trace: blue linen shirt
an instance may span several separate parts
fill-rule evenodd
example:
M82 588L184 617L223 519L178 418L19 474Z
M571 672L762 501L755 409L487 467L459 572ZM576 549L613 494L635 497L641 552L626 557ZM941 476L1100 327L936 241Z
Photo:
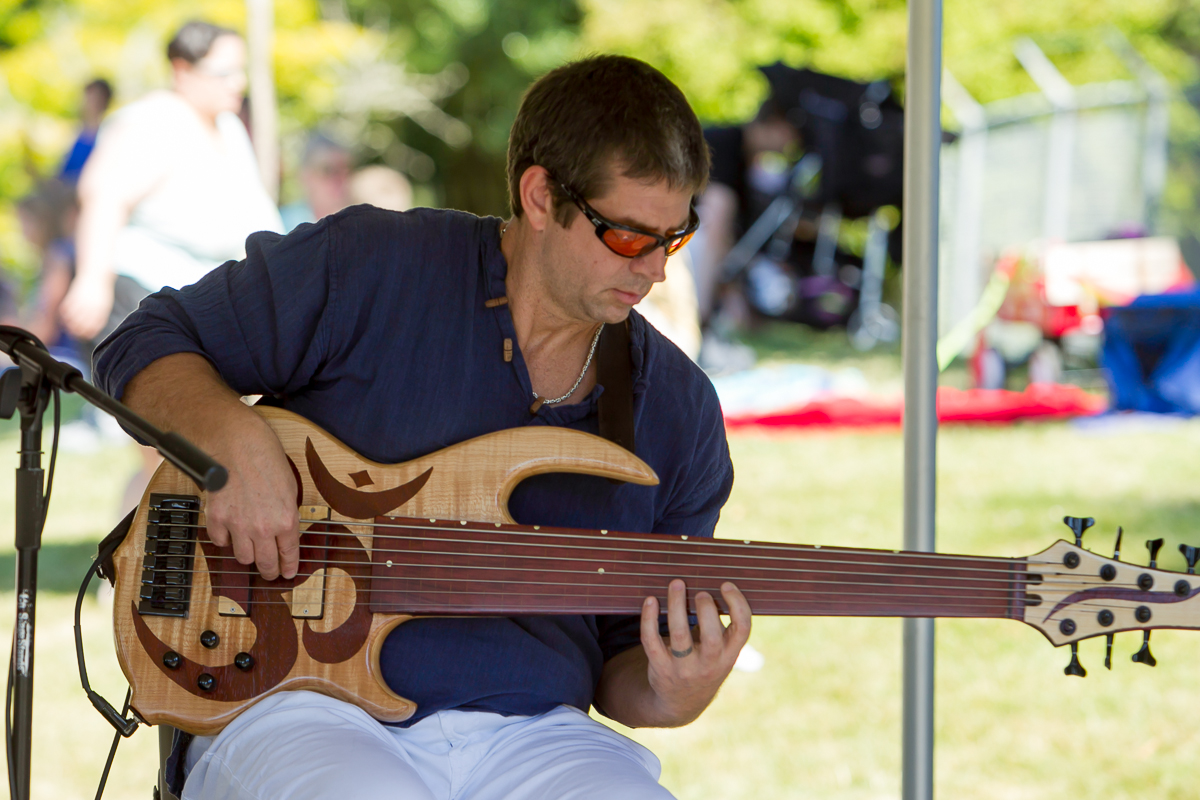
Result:
M269 395L273 402L311 420L367 458L387 464L406 461L480 434L527 425L554 425L596 433L598 386L579 404L543 407L531 415L532 385L521 351L515 346L511 362L503 361L503 339L517 340L508 306L486 309L486 300L504 295L507 264L500 247L500 221L453 211L420 209L399 214L359 205L285 235L262 232L248 238L245 261L228 263L183 290L167 289L149 297L95 352L96 383L118 399L130 379L155 359L183 351L203 354L237 393ZM659 486L615 485L600 477L551 473L523 481L510 497L510 513L519 523L710 537L734 478L717 397L707 377L676 347L634 311L631 318L636 453L659 474ZM637 616L562 615L501 618L415 619L397 627L383 645L380 667L391 689L419 704L408 725L439 710L454 708L531 716L563 704L588 709L605 661L640 641Z

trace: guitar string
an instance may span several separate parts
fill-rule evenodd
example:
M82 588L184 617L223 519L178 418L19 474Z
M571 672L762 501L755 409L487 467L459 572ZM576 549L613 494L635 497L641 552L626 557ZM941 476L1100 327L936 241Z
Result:
M987 581L998 585L984 588L989 591L1005 591L1007 587L1039 587L1046 591L1070 591L1088 583L1079 580L1056 582L1037 581L1026 579L1017 580L985 579L939 575L929 577L935 581L959 581L951 584L876 582L854 582L855 587L888 586L902 588L932 588L980 590L978 583ZM365 568L378 567L382 569L407 568L427 570L485 570L517 572L533 572L537 574L561 573L591 575L596 573L595 569L575 570L550 567L530 570L508 566L498 566L413 563L396 564L390 568L385 562L331 562L303 558L299 563L316 565L314 572L297 573L296 577L303 581L315 576L315 570L330 568ZM846 581L804 578L765 577L753 574L745 574L738 578L708 575L692 572L693 580L737 580L784 583L843 585ZM149 569L156 574L195 574L247 576L253 574L249 566L244 569ZM682 573L663 573L623 570L619 566L615 568L603 567L607 576L617 577L684 578ZM897 575L885 572L825 570L826 577L841 575L853 578L876 577L919 579L923 576L913 574ZM638 562L638 565L681 566L691 569L731 569L730 565L675 565L658 562ZM424 579L439 580L432 576L406 575L377 575L371 579L419 580ZM1106 586L1134 588L1135 584L1112 581L1095 583L1096 587ZM573 559L549 559L559 563L577 561ZM457 555L453 553L425 553L436 555ZM1063 589L1053 588L1061 582ZM489 556L495 558L506 558L506 556ZM580 563L594 563L579 559Z
M614 532L597 537L596 532L543 531L520 529L506 523L487 523L471 522L466 525L418 525L391 523L373 523L344 520L303 520L307 524L347 527L381 528L401 530L467 533L498 533L531 538L581 539L595 545L599 542L630 542L638 546L631 548L604 547L611 552L643 552L645 547L675 541L680 537L675 534L632 534ZM997 562L1009 564L1022 560L1008 557L916 552L911 551L763 542L705 537L692 537L689 543L703 547L741 548L750 546L759 551L807 552L870 556L882 556L950 562L944 569L972 569L984 571L1006 571L1007 568L969 567L959 565L964 561ZM443 541L443 537L428 537L372 534L372 539L407 541ZM330 535L357 536L353 531L316 531L310 528L299 532ZM774 561L794 561L799 559L774 556L756 556L748 554L742 557L768 559ZM160 527L175 527L206 529L206 525L160 523ZM486 541L493 544L506 543L499 539L473 540L460 541ZM1035 562L1050 564L1059 562Z
M603 574L608 578L655 578L669 580L677 578L695 582L736 582L736 580L714 576L650 573L621 572L606 570ZM863 582L854 584L850 589L873 587L904 588L952 591L957 590L979 592L978 587L955 585L910 584L887 582ZM481 578L447 578L431 576L403 575L378 575L368 577L373 581L448 581L472 583L488 580ZM249 575L249 573L237 571L173 570L167 574ZM595 576L598 570L544 570L537 574L549 576L559 574ZM829 584L837 586L846 585L839 581L800 580L788 582L807 586ZM541 585L520 577L487 582L516 583L527 585ZM759 586L754 591L795 592L805 593L803 590L766 588ZM509 571L500 567L474 567L478 569L497 571ZM309 573L296 575L304 580L319 576ZM1000 593L1008 590L997 587L986 591ZM272 587L268 585L262 588L286 590L293 587ZM748 583L755 581L754 577L739 578ZM362 591L391 591L391 589L366 589ZM609 582L600 586L615 586Z
M605 601L630 601L639 606L647 596L656 596L663 591L661 586L623 586L615 587L592 583L543 581L524 583L522 587L568 587L571 591L553 592L506 592L502 589L491 591L474 591L467 589L433 588L391 589L385 594L400 595L480 595L496 597L504 594L514 598L551 597L563 597L578 601L594 600ZM967 607L1009 605L1009 601L999 598L989 600L970 595L873 593L868 594L840 592L797 592L783 593L765 589L748 588L742 591L743 595L772 595L777 600L797 602L803 599L797 595L811 594L821 598L829 598L831 602L865 605L885 605L888 597L906 601L939 601L939 605L950 607ZM325 607L358 605L355 601L312 600ZM192 604L221 604L220 600L214 597L207 600L192 599ZM692 592L709 591L715 599L721 596L716 589L701 587ZM598 595L584 594L583 590L594 590L607 589L608 593ZM1087 604L1096 605L1091 599L1073 605L1077 607ZM505 582L481 581L471 585L476 587L481 583L507 583ZM338 591L335 589L315 589L310 591ZM292 600L288 605L297 605L300 601ZM356 597L367 592L355 591ZM348 587L340 591L350 592Z
M452 603L406 598L401 602L389 603L389 613L421 613L447 615L507 615L521 613L544 615L552 615L539 606L521 607L498 602L489 610L482 610L477 607L455 608ZM653 591L648 590L643 593L603 598L613 603L598 606L576 605L567 611L558 611L553 614L604 613L637 614L645 597L654 595ZM945 596L921 596L916 599L939 600L933 614L925 610L913 611L909 616L956 616L936 613L940 610L961 609L988 618L1018 618L990 606L967 602L946 603ZM879 616L907 616L887 610L895 607L861 598L836 598L830 601L839 606L854 606L879 609ZM799 613L794 608L776 613L752 610L753 615L840 616L835 609L815 608L805 613ZM428 596L447 595L454 597L469 595L497 596L496 592L476 592L453 590L423 590L414 593L424 598ZM579 601L580 595L576 592L547 593L520 595L524 599ZM359 604L354 601L327 601L314 601L321 609L354 608ZM1113 610L1114 606L1104 605L1090 600L1073 604L1070 608ZM189 608L222 605L221 600L190 600ZM266 602L277 602L292 608L301 603L277 599ZM718 606L719 614L728 615L728 609ZM695 604L689 604L689 613L694 613ZM1013 611L1020 611L1022 607L1015 607ZM1115 610L1125 610L1122 606ZM973 615L965 613L957 616Z
M551 542L509 542L488 538L453 539L444 537L374 537L398 539L409 543L424 542L523 547L558 548L574 551L591 550L601 554L637 554L641 563L661 564L665 566L686 566L682 564L644 561L641 557L647 555L694 557L720 557L724 559L768 560L774 563L812 564L821 566L840 565L892 567L889 561L871 561L867 559L893 555L885 551L838 549L832 548L821 550L832 555L862 555L859 559L847 560L818 557L813 553L795 558L772 558L743 553L708 552L662 549L663 542L646 542L648 546L630 549L601 546L580 546ZM1013 574L1013 568L1022 564L1038 566L1058 566L1060 562L1012 559L1002 568L971 567L953 564L944 566L925 564L913 565L916 570L937 570L1001 574L1003 578L982 578L978 579L1007 582L1018 580L1033 584L1046 584L1044 573ZM476 556L523 558L564 561L589 561L593 559L522 555L435 551L422 549L391 550L375 547L376 554ZM363 546L305 545L309 550L364 552ZM1080 572L1056 572L1049 575L1069 578L1075 583ZM777 567L749 567L753 569L792 572L795 568ZM356 536L350 532L317 532L327 536ZM187 555L146 553L158 557L181 558ZM977 560L975 556L951 556L952 559ZM302 563L324 563L306 558ZM1129 567L1142 568L1138 565L1121 562ZM234 556L215 555L214 558L230 558ZM714 566L725 567L730 564L722 563ZM694 563L690 566L708 566Z
M872 592L870 598L854 601L867 604L877 602L871 598L894 597L905 600L940 600L969 598L970 602L994 605L998 603L1014 602L1015 598L1006 599L1002 597L987 599L980 597L977 589L967 586L932 586L924 584L863 583L840 590L836 589L808 590L802 589L746 588L743 593L766 594L787 600L795 601L798 595L840 596L846 594L861 595L861 589L871 587L883 587L891 589L906 587L927 590L923 593L901 592ZM566 586L591 589L604 589L611 593L631 591L641 598L662 590L661 584L637 585L604 583L539 581L489 580L485 578L441 578L390 576L371 577L372 583L376 581L405 582L427 582L437 585L465 583L473 586L482 583L493 583L508 586L515 584L520 587L539 586ZM377 593L382 594L410 593L421 594L455 594L470 593L463 590L424 588L416 587L404 589L373 587L355 591L356 595ZM660 576L642 573L605 573L610 577L636 578L679 577L684 576ZM706 581L713 581L713 577L688 576L684 579L693 582L693 592L708 590L695 584L706 585ZM213 591L250 591L252 587L217 586ZM1108 583L1092 585L1076 583L1073 587L1077 590L1114 585ZM353 580L351 575L326 576L331 580ZM1096 605L1091 599L1071 604L1077 606L1090 604L1101 608L1107 604ZM250 574L245 572L219 571L215 574L232 574L243 576ZM800 581L806 584L829 583L844 585L834 581ZM292 591L299 587L294 586L280 587L275 591ZM595 576L594 572L554 571ZM578 591L564 595L578 599ZM1048 605L1048 601L1043 597L1040 605ZM215 599L201 602L216 603L221 602ZM521 592L510 592L511 595L520 596ZM482 569L500 570L504 569L483 567ZM203 569L189 572L204 573ZM607 594L605 598L612 598L614 594ZM271 590L270 586L257 588ZM494 592L485 592L481 594L497 594ZM174 571L175 575L186 571ZM173 588L159 585L159 588ZM322 591L317 588L308 591ZM939 589L941 593L932 593ZM713 593L719 594L714 588Z
M659 595L653 587L621 587L631 593L598 596L584 595L577 591L506 593L502 590L492 591L477 591L453 589L417 589L392 592L403 597L382 603L396 612L410 611L419 606L435 605L448 613L455 613L456 607L452 599L464 596L504 597L495 605L545 614L566 613L583 613L574 609L592 608L594 613L601 613L600 609L618 608L623 611L607 613L637 613L646 597ZM939 609L972 609L986 617L1009 618L1009 606L1013 612L1029 608L1048 607L1047 602L1033 605L939 595L920 595L898 596L892 601L872 595L866 596L835 593L821 593L832 605L888 609L926 601ZM790 609L811 608L807 615L818 616L837 616L836 611L824 607L818 598L802 607L800 598L794 597L753 600L755 596L768 593L750 589L742 592L751 603L751 614L774 615L762 608L776 608L770 602L791 603ZM548 611L538 606L515 605L519 602L536 600L562 600L572 611ZM1129 607L1111 605L1090 599L1071 604L1070 609L1124 610ZM358 606L357 600L327 600L307 600L324 609ZM231 597L224 601L213 597L208 599L191 598L188 607L217 606L239 601ZM426 598L443 595L449 596L450 600L433 603ZM586 589L605 588L595 585L568 584L573 588ZM913 616L941 616L923 611L913 611ZM709 591L720 606L720 594L714 589ZM285 604L292 607L305 602L294 600ZM569 585L543 583L536 586L565 586ZM776 613L805 615L793 610ZM596 600L598 605L590 605L582 600ZM763 604L757 611L753 606L754 601ZM471 610L468 604L458 612ZM695 609L694 603L689 600L689 608ZM376 602L368 598L368 604Z
M842 591L854 592L873 587L922 589L943 592L939 594L924 594L880 592L873 592L873 596L893 596L909 600L938 598L943 601L948 597L953 597L944 592L979 592L978 585L949 584L898 584L894 582L858 582ZM1089 582L1076 579L1065 583L1063 589L1056 589L1045 581L1038 582L1027 579L1006 581L1008 588L996 587L994 591L1011 591L1023 585L1037 587L1041 593L1053 595L1105 587L1134 588L1131 584L1116 582ZM481 583L499 583L508 585L517 582L525 586L563 585L580 586L578 582L567 584L540 581L514 580L489 581L481 578L434 578L422 576L380 575L371 577L371 581L419 581L474 584ZM669 579L680 577L691 583L719 580L718 576L703 576L694 573L689 575L657 573L608 571L608 578L640 579L651 578ZM777 595L818 594L829 595L842 592L831 592L827 589L818 590L774 589L752 589L748 587L744 592L769 593ZM512 567L492 567L477 565L462 566L435 564L416 564L411 566L426 569L468 569L498 571L514 571ZM169 574L199 573L246 576L252 574L248 566L246 570L162 570ZM625 585L614 586L610 581L599 584L585 584L589 588L602 588L610 591L634 588L639 592L639 597L645 596L646 591L653 592L659 590L660 585L653 585L647 589ZM796 579L784 579L774 578L774 582L797 583L804 585L826 585L843 586L845 582L830 580ZM371 564L361 562L348 564L307 559L303 559L302 563L321 564L321 568L342 566L366 568ZM855 577L891 577L890 573L843 572L830 569L826 574L833 575L844 574ZM560 573L591 576L595 574L590 568L586 571L557 569L539 570L541 574ZM360 594L396 592L394 588L373 587L355 591ZM409 589L409 592L461 594L460 590ZM939 575L936 579L961 581L973 579ZM302 573L298 576L303 580L312 577L312 573ZM417 551L425 554L445 555L428 551ZM246 590L246 587L222 587L230 589ZM560 562L583 559L553 559ZM999 597L988 602L992 603L1003 602ZM294 587L280 587L279 591L287 591ZM756 579L753 575L742 579L752 581ZM360 552L360 548L344 548ZM871 604L871 600L856 601ZM201 602L219 603L215 600ZM717 568L729 565L713 565ZM677 566L669 563L663 566ZM660 562L651 562L660 566ZM1075 606L1084 605L1076 602ZM700 590L693 586L694 591ZM905 577L920 577L910 575Z
M778 573L793 575L801 570L794 568L739 564L731 560L741 558L733 556L718 563L675 562L640 559L630 562L605 558L601 555L586 557L455 551L457 550L415 550L385 551L375 550L372 564L382 565L389 561L431 568L454 567L453 564L423 564L420 559L430 556L446 556L456 558L510 559L518 561L545 561L567 564L593 564L606 567L611 564L618 568L653 566L696 569L741 569L749 571ZM893 571L873 572L861 569L844 570L833 569L810 570L830 574L909 577L916 577ZM1011 582L1011 571L999 570L1010 577L998 578L939 574L928 576L944 579L1002 583ZM886 562L863 562L828 560L819 563L826 565L886 568ZM328 551L362 553L363 549L349 546L328 546L320 549ZM648 550L638 551L638 555L673 555L670 551ZM307 558L299 560L298 564L325 564L327 560ZM205 555L206 559L234 559L232 555ZM186 556L154 554L156 558L182 558ZM920 567L904 567L907 572L919 573ZM1025 577L1025 582L1038 583L1035 579ZM337 563L364 563L360 562L332 562Z
M1081 580L1078 573L1051 573L1051 581L1037 572L1024 575L1005 572L1006 578L984 578L971 576L902 574L891 572L870 572L858 570L823 569L823 574L848 576L928 578L938 580L969 581L1040 588L1044 591L1066 591L1084 586L1134 588L1133 584L1117 581L1095 581L1090 584ZM563 563L596 563L596 559L559 558L532 556L514 556L498 554L470 554L427 550L404 552L403 555L447 555L453 557L473 556L491 558L540 559ZM740 566L735 564L680 564L640 561L635 564L698 569L731 569ZM161 568L155 571L163 573L206 572L210 574L225 574L246 575L251 571L249 567L244 570L172 570ZM484 568L467 565L410 562L404 566L434 569ZM315 569L350 564L364 564L364 562L332 562L315 559L301 559L299 563L318 565ZM797 579L775 578L752 575L743 579L750 580L774 580L797 583ZM862 562L830 562L821 564L833 563L857 566L888 566L885 564L866 564ZM633 572L623 574L634 575L639 574L670 578L678 575ZM760 567L742 567L749 570L793 571L784 569ZM362 552L359 548L344 548L328 547L329 550L340 549ZM491 567L487 569L505 569L521 571L518 567ZM815 582L832 583L835 581L817 581L798 578L799 582ZM209 556L213 558L233 560L233 556ZM301 578L311 577L313 573L300 573ZM1054 575L1066 580L1053 580ZM383 565L384 561L377 561L373 564ZM894 584L867 584L863 586ZM589 569L581 574L591 574ZM176 555L167 557L184 558ZM1177 576L1183 573L1169 573Z
M376 548L374 564L383 564L387 555L395 556L396 560L427 568L459 568L452 564L425 564L408 562L410 558L434 555L464 558L502 558L593 564L603 561L600 555L588 558L476 552L421 550L383 550ZM863 567L890 567L889 562L881 561L799 558L795 559L769 559L774 563L809 563L821 566L822 573L840 575L918 577L921 571L948 570L952 568L933 565L915 565L900 568L912 574L898 573L894 571L877 572L863 571ZM1078 584L1082 573L1057 572L1048 574L1038 573L1015 573L1010 569L965 569L960 572L996 573L1003 576L998 578L953 574L930 574L929 578L1009 584L1016 582L1031 586L1049 587L1059 583L1069 586ZM753 559L758 557L739 554L711 554L701 555L722 557L721 563L674 563L667 561L648 561L642 558L632 564L698 569L742 569L793 574L796 568L737 564L736 559ZM547 548L559 547L570 550L591 549L603 554L635 553L639 555L692 556L697 554L653 548L626 551L603 548L582 548L564 545L540 543L536 547ZM519 545L524 543L489 542L485 540L427 538L414 541L445 543L450 541L467 544ZM324 545L309 548L328 551L365 552L361 546ZM194 556L146 553L157 558L194 558ZM299 564L325 564L329 562L318 559L300 559ZM205 558L233 560L234 556L217 554ZM830 565L857 567L853 570L830 569ZM1105 581L1102 585L1119 586L1121 582ZM1036 564L1057 565L1058 562L1031 562ZM333 533L328 535L343 536L352 534ZM162 568L162 572L181 572ZM626 562L617 561L618 566L625 566ZM1021 564L1015 560L1011 566Z
M814 547L804 555L787 558L724 551L704 553L699 550L688 551L661 549L668 541L624 540L638 542L639 548L624 548L600 545L594 536L576 536L592 541L592 545L578 545L554 542L517 542L491 538L452 539L443 537L388 536L375 535L372 540L393 540L407 542L446 542L524 547L549 547L576 550L596 550L604 553L627 554L655 554L671 556L703 556L742 559L768 560L773 563L845 564L873 566L890 566L889 562L870 562L862 559L908 555L949 562L944 565L934 564L917 565L920 569L1003 574L1008 577L1015 566L1031 564L1041 566L1060 565L1059 561L1044 561L968 555L915 553L911 551L889 551L862 549ZM715 539L691 540L701 547L739 547L736 541ZM362 546L304 545L313 549L362 551ZM964 562L997 562L1005 565L1000 567L967 566ZM855 560L841 560L822 557L817 553L823 554L860 556ZM331 536L358 536L352 532L316 531L316 534ZM420 553L433 551L386 550L380 547L372 547L375 552ZM474 529L446 528L437 530L460 533ZM802 545L794 545L790 548L773 547L794 552ZM1128 562L1118 562L1130 567L1140 567ZM1069 576L1075 574L1063 572L1057 574ZM539 534L544 537L558 534ZM471 555L466 552L453 555ZM478 533L490 532L486 528ZM205 526L180 526L201 528Z

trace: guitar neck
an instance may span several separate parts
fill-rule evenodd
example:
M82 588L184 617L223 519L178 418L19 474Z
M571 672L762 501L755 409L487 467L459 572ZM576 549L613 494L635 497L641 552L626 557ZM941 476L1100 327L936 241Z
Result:
M376 613L471 615L553 614L557 613L638 614L645 596L654 595L664 602L668 581L680 577L688 586L689 609L697 592L708 591L725 611L718 587L727 580L737 584L757 615L1023 618L1025 606L1039 600L1026 592L1026 584L1039 578L1026 572L1025 560L784 544L609 532L380 517L374 529L369 607Z

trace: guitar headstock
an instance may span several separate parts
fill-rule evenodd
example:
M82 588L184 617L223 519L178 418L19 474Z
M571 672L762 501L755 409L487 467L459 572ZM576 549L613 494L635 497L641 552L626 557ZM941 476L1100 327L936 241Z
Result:
M1120 530L1114 558L1105 557L1082 548L1082 535L1094 522L1089 518L1065 517L1064 522L1075 532L1075 544L1060 540L1043 551L1027 558L1026 602L1023 621L1041 631L1054 646L1072 645L1072 659L1065 671L1067 675L1087 675L1077 658L1077 642L1102 635L1107 637L1106 667L1111 668L1112 637L1119 632L1143 631L1143 646L1132 660L1152 666L1156 663L1148 648L1150 631L1161 628L1200 629L1200 577L1194 572L1200 549L1183 544L1180 548L1189 564L1187 574L1157 569L1157 555L1163 540L1149 540L1150 566L1144 566L1120 561Z

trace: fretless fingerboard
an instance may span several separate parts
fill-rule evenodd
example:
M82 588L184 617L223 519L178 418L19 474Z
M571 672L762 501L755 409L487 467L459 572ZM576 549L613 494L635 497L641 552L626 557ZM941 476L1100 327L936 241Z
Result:
M379 518L374 526L369 606L376 613L483 615L579 613L596 614L637 614L646 596L664 598L669 580L679 577L687 583L690 609L697 592L709 592L725 611L719 588L724 581L736 583L758 615L873 616L1023 618L1025 606L1041 601L1025 587L1041 579L1026 572L1025 560L698 538L403 518Z

